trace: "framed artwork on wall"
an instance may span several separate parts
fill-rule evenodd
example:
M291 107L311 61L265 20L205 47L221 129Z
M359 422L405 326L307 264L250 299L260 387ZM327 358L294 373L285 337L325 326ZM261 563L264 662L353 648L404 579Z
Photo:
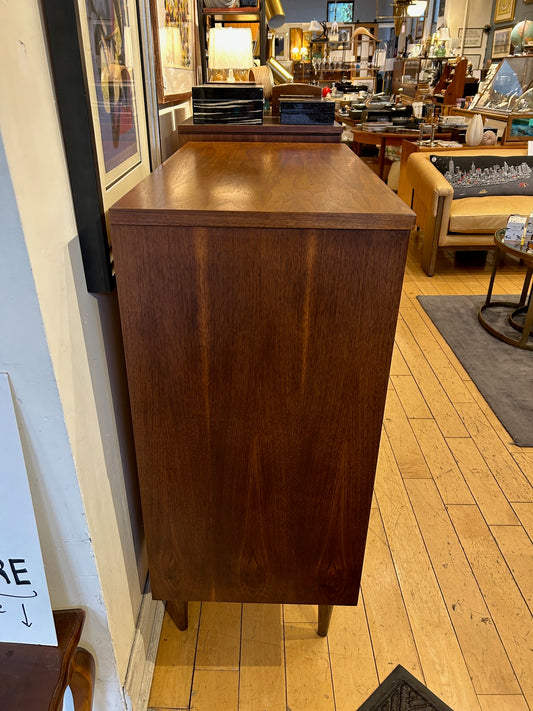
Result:
M481 55L479 54L464 54L465 58L467 59L468 63L472 65L472 70L476 70L480 69L481 59Z
M58 3L54 0L41 0L48 39L48 46L68 169L81 253L88 291L92 293L109 293L114 287L112 252L106 225L106 213L110 206L150 172L150 158L148 144L138 20L135 0L80 0L76 3Z
M354 20L354 2L337 2L330 0L328 0L327 9L327 21L332 22L336 21L339 23L352 23Z
M477 48L481 47L482 43L483 33L483 28L466 28L466 32L464 42L464 48ZM458 37L460 41L462 40L463 30L465 28L460 28L458 33Z
M494 13L494 23L505 22L514 20L515 4L516 0L496 0L495 8Z
M196 80L195 43L195 3L191 0L150 0L150 10L152 26L157 93L159 105L167 105L184 101L190 98L192 93L192 87Z
M494 29L492 49L492 58L502 58L508 56L510 52L512 27L510 27Z

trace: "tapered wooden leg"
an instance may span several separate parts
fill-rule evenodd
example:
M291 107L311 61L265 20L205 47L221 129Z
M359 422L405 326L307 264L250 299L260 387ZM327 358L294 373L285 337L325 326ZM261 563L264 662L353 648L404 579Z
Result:
M95 663L92 654L81 647L76 650L72 665L72 674L69 685L71 690L75 711L92 711L93 705L93 700L95 676Z
M171 618L178 628L183 631L188 628L188 601L167 601L166 610Z
M318 627L317 634L322 637L327 636L333 609L333 605L318 605Z

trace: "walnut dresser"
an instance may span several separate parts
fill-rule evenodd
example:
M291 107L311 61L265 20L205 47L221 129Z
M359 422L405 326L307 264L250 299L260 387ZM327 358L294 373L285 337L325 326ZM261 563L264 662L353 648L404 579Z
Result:
M186 626L186 600L319 604L324 635L332 605L357 602L391 356L410 229L414 226L414 213L345 145L218 142L189 142L110 210L111 230L153 596L168 601L181 626Z

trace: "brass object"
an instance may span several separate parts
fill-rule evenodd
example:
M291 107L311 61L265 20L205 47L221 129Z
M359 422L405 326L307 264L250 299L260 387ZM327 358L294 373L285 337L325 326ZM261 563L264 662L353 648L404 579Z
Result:
M285 14L280 0L265 0L265 9L267 22L268 26L274 29L278 28L285 23Z
M275 84L292 83L295 77L288 71L273 57L269 57L266 62L272 71L273 78Z

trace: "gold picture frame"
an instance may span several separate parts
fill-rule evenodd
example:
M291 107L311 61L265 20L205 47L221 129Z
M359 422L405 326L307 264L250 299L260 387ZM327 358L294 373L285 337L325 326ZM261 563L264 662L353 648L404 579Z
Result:
M516 0L497 0L495 5L494 18L494 23L497 23L511 21L514 19L515 5Z

